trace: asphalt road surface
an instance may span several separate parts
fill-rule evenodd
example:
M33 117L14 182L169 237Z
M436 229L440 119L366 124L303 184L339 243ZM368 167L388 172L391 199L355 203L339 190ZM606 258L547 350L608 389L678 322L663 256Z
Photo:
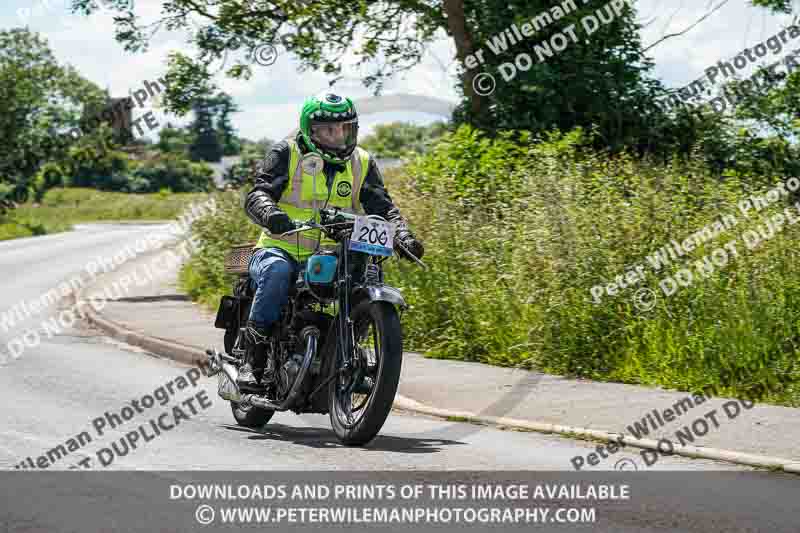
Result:
M0 430L0 469L41 462L39 470L53 471L86 466L95 471L128 470L391 471L564 471L569 474L571 457L585 455L596 446L589 442L527 432L504 431L393 411L378 438L364 448L341 447L330 430L327 416L279 413L261 430L236 427L227 404L217 397L215 380L191 374L191 369L112 340L79 325L49 337L40 323L60 310L55 305L6 330L0 326L0 351L7 351L0 361L0 402L3 415ZM670 493L651 494L652 502L626 522L595 530L626 531L688 531L730 531L734 513L748 513L737 523L742 524L770 511L771 531L782 531L782 524L794 523L799 531L797 476L759 472L708 461L662 458L652 469L684 472L664 479ZM123 245L160 228L152 225L85 225L70 233L0 243L0 314L23 300L30 301L84 270L93 257L115 255ZM21 528L18 519L39 525L24 530L68 530L66 523L58 527L48 519L47 509L23 502L45 501L43 493L50 485L35 482L36 477L16 470L16 486L8 485L13 474L5 474L0 486L0 531ZM114 499L129 497L123 478L105 477L103 500L117 503L116 511L131 510ZM38 329L42 341L13 358L5 347L30 327ZM684 518L658 501L690 494L701 511ZM710 482L719 470L739 470L737 483L716 482L717 490L698 491L698 475ZM174 516L168 529L192 528L186 516ZM619 459L637 452L620 452L605 463L611 471ZM125 445L131 432L139 433L135 449ZM94 513L87 509L77 520L89 520ZM793 491L793 506L782 501ZM767 499L757 504L750 500L755 497ZM734 504L737 497L751 504Z

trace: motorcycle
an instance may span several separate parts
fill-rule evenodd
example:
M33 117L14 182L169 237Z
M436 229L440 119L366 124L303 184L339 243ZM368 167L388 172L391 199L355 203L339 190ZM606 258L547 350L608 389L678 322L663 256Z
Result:
M377 216L358 217L334 208L324 208L319 211L319 221L295 221L296 229L284 235L317 229L337 243L335 251L316 251L305 263L290 291L288 304L282 309L279 325L267 340L267 357L273 357L274 381L262 392L241 391L237 385L238 370L245 362L245 328L254 293L247 270L253 244L235 247L226 257L226 271L239 273L232 296L223 296L214 326L224 330L224 353L209 349L209 375L218 374L218 395L230 403L237 425L253 428L264 426L279 411L329 414L334 433L343 444L355 446L367 444L378 434L388 416L398 387L402 364L403 344L400 316L407 306L399 290L384 283L383 264L403 246L393 241L394 225ZM408 256L424 267L424 263L404 249Z

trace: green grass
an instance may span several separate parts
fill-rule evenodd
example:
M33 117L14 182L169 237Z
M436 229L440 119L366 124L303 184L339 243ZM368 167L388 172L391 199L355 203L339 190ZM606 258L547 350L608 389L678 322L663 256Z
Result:
M204 193L166 193L136 194L108 192L82 188L64 188L48 190L40 204L29 203L23 204L0 219L0 240L41 235L69 230L73 224L98 221L122 221L167 220L173 219L180 215L184 208L193 202L201 201L208 196Z
M180 287L193 299L210 308L215 310L222 296L230 293L232 283L235 278L224 273L223 262L225 254L231 245L257 241L261 231L259 227L252 223L246 215L237 192L229 191L215 195L217 209L214 216L201 217L192 224L192 231L204 247L191 257L181 270L179 280Z
M763 230L764 221L787 208L786 198L747 218L737 211L737 203L752 194L762 194L786 176L727 174L724 180L697 161L649 162L625 156L612 157L580 147L571 136L535 143L486 138L461 129L388 180L391 194L425 246L426 271L411 263L389 262L386 281L402 290L410 309L403 315L404 347L438 358L476 361L501 366L532 368L559 375L654 386L694 392L713 386L720 396L747 397L764 385L769 392L761 402L800 407L800 224L788 225L753 251L741 239L745 231ZM192 228L204 248L185 265L181 282L193 298L214 306L231 285L222 270L222 257L230 245L256 239L257 229L246 217L236 194L219 196L220 213L197 222ZM673 239L681 240L732 212L739 224L658 271L648 266L646 257ZM633 302L639 286L658 290L659 281L683 268L695 271L695 282L668 297L661 293L654 308L640 311ZM645 281L594 303L590 290L596 285L608 283L640 263L645 265ZM739 256L705 276L692 265L725 244L736 244Z
M401 289L412 308L403 316L404 345L437 358L476 361L502 366L522 366L562 375L696 391L711 385L722 395L745 396L764 384L770 392L762 401L800 407L800 224L787 226L755 250L748 250L740 237L788 207L783 200L748 218L737 212L738 201L782 181L782 176L728 176L722 181L699 163L658 164L578 150L563 141L541 143L515 155L516 146L457 136L405 170L407 174L393 184L392 195L426 246L427 271L408 264L390 263L386 280ZM681 240L730 212L737 215L739 225L658 272L647 266L646 256L673 239ZM668 297L660 294L656 307L646 312L635 307L633 297L640 286L658 290L660 280L684 267L695 270L695 282ZM594 285L604 284L644 262L647 280L594 304L590 291ZM693 263L726 243L735 243L740 255L707 276L698 275Z
M52 227L48 228L36 223L30 225L23 221L14 220L14 217L0 217L0 241L46 234L64 230L69 228L68 224L63 228Z
M452 422L470 423L474 423L478 424L481 423L481 422L468 417L462 416L448 416L447 415L446 420Z

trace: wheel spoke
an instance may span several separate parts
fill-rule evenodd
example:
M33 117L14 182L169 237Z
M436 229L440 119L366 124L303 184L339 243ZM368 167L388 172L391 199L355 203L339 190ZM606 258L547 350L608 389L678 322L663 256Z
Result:
M379 331L370 316L356 324L355 331L354 359L355 369L351 375L349 383L343 377L337 389L337 404L340 419L344 425L351 427L357 423L366 413L371 398L374 393L377 382L376 374L379 367L382 345ZM361 386L367 376L370 376L369 385L369 391L365 393L355 390L356 386Z
M374 349L371 353L372 356L368 362L368 366L373 366L377 371L378 363L378 358L380 353L382 353L381 349L382 347L379 333L377 328L373 328L373 343Z
M352 315L353 325L353 339L352 366L346 371L339 371L336 385L329 388L330 417L334 432L345 445L364 445L377 435L390 413L401 372L402 356L402 332L396 308L385 302L365 302L357 304ZM337 362L341 365L342 353L340 349L337 353Z

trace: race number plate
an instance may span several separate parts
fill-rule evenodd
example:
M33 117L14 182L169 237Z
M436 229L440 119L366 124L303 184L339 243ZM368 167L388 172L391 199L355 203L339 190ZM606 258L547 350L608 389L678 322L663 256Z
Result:
M371 255L388 256L392 256L393 252L393 240L395 232L395 224L380 220L369 218L365 216L358 216L356 219L349 246L350 250L366 253Z

